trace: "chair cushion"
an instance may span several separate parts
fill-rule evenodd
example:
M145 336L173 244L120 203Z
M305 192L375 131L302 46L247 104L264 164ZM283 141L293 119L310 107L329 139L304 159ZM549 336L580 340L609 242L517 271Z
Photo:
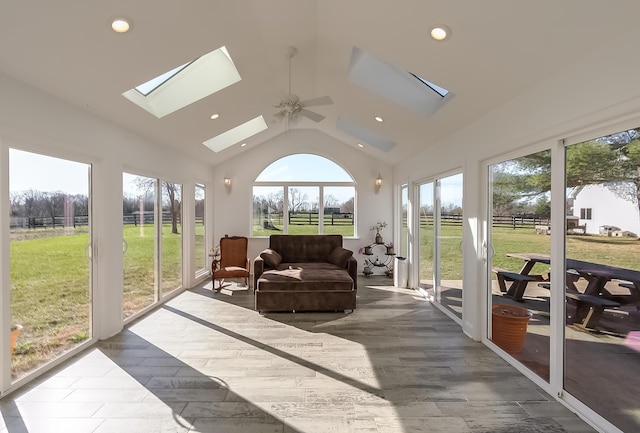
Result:
M327 259L327 261L341 268L345 268L347 266L348 260L352 257L353 253L351 250L346 249L342 247L336 247L330 254Z
M268 248L260 253L260 256L268 266L272 268L276 268L282 262L282 258L278 252L272 249Z

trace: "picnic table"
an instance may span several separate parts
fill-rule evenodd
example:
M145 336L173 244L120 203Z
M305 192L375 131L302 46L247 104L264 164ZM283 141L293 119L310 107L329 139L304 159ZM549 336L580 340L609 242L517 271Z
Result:
M577 302L576 320L582 327L594 327L600 317L606 308L612 308L619 307L621 303L637 303L640 298L640 271L602 264L566 258L567 280L566 298ZM534 253L507 253L508 257L521 259L525 262L519 273L522 277L528 277L535 263L551 264L550 255ZM605 287L608 282L614 280L623 280L622 286L629 289L631 296L626 298L612 296ZM584 292L580 293L574 284L580 276L586 279L587 285ZM512 291L511 296L518 296L521 301L527 284L530 280L524 280L528 282Z

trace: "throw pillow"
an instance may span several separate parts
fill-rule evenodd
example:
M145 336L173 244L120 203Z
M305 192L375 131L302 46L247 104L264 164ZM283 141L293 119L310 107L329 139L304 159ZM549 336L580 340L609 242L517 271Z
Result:
M260 256L268 266L272 268L276 268L281 262L282 258L279 253L272 249L268 248L261 252Z
M342 247L336 247L330 254L327 260L331 263L342 268L346 267L349 260L352 257L353 253L351 250L346 249Z

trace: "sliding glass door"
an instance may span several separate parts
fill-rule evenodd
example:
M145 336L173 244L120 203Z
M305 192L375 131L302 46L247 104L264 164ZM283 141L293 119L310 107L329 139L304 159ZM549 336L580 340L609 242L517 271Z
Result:
M10 216L10 313L12 329L3 331L12 334L11 359L11 376L14 381L34 371L91 338L91 293L92 287L90 178L91 168L88 164L10 149L9 158Z
M550 336L551 286L549 279L551 242L550 232L551 198L551 153L550 149L489 165L489 176L488 255L488 274L492 276L489 292L489 310L491 338L499 346L543 379L549 382L550 368ZM514 316L512 322L521 332L506 329L505 316Z
M567 197L566 232L564 236L566 258L564 269L566 277L565 292L566 306L564 336L564 349L565 359L563 388L623 432L640 431L640 403L638 399L640 358L640 227L640 127L568 145L565 150L565 173Z
M195 275L196 277L201 274L208 271L207 266L206 233L205 215L206 203L206 192L205 185L196 183L195 188L194 230L195 266Z
M123 318L129 318L157 302L163 297L182 287L182 185L128 173L123 173L123 229L124 255Z
M462 291L463 287L462 258L462 232L463 228L462 211L462 174L455 174L418 185L419 205L417 222L418 236L419 287L423 288L436 301L458 318L462 318Z
M124 272L123 285L123 315L125 319L132 316L153 304L158 300L158 285L155 260L156 254L156 200L158 183L155 179L127 173L123 173L123 237L125 248L123 259Z
M439 273L437 273L436 298L444 307L461 319L462 315L462 296L463 284L462 249L463 214L462 209L462 173L436 180L439 206L437 208L436 243Z

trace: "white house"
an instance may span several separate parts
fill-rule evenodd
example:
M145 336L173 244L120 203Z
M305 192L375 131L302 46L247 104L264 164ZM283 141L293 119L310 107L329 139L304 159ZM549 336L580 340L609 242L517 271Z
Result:
M621 197L605 185L587 185L578 190L573 204L573 215L579 217L579 225L586 225L586 234L600 234L604 232L606 226L618 227L620 231L636 234L640 234L640 214L638 207L637 200L632 201ZM612 229L612 235L617 229Z

